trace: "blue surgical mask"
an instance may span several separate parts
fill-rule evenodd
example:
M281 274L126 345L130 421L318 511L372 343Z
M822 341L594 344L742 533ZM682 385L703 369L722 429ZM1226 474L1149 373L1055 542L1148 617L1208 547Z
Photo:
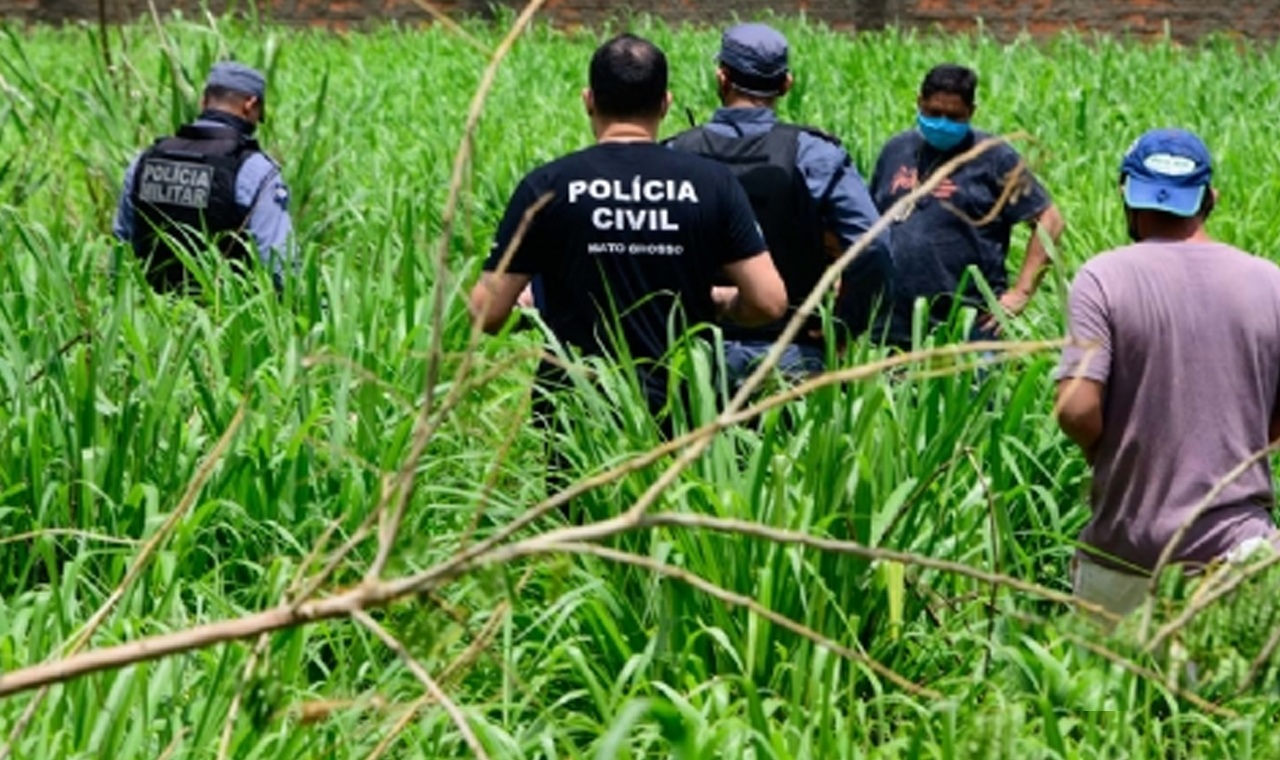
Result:
M956 121L943 117L930 117L918 112L917 117L918 128L926 142L931 146L941 151L948 151L960 144L970 132L971 128L969 123Z

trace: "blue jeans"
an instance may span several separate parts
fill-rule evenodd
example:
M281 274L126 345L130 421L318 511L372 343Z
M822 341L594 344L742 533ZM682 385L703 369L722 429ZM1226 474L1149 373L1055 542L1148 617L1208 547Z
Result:
M767 342L725 340L724 345L724 361L730 393L735 393L771 348L772 344ZM799 344L792 344L785 349L777 365L777 369L790 379L802 379L806 376L823 372L825 368L825 350L818 346Z

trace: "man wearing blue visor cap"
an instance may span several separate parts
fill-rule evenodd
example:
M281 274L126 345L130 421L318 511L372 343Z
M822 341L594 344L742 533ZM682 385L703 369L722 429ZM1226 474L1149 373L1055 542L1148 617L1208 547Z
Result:
M1249 459L1280 436L1280 266L1210 238L1204 226L1216 203L1209 152L1198 136L1176 128L1149 131L1134 143L1121 162L1120 180L1128 230L1135 244L1100 254L1083 265L1069 291L1068 333L1073 343L1064 350L1058 372L1058 422L1092 466L1091 518L1080 537L1072 572L1075 594L1122 616L1143 603L1152 571L1165 556L1194 570L1218 559L1243 559L1275 541L1273 483L1268 459Z
M710 158L730 167L746 191L777 268L785 282L791 309L806 300L832 261L862 237L879 217L860 174L838 139L816 128L780 122L775 105L793 86L787 39L775 29L762 23L744 23L725 30L717 56L716 85L721 105L707 124L686 131L667 142L672 148ZM843 271L834 314L850 334L865 331L875 307L885 299L891 267L888 234L881 234ZM731 385L736 387L768 351L790 318L755 328L723 324L726 367ZM821 318L815 315L782 356L778 366L786 373L798 376L824 369L827 339Z
M1121 173L1125 204L1129 214L1131 228L1135 221L1135 212L1146 210L1158 211L1185 218L1197 216L1206 202L1213 203L1210 185L1212 172L1210 156L1202 141L1191 133L1176 129L1159 129L1147 133L1135 142L1122 161ZM1137 233L1130 229L1131 237L1138 241Z

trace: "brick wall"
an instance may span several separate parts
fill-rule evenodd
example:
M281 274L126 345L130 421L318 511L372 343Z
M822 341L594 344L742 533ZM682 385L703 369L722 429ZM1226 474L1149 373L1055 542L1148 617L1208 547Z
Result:
M972 29L980 17L987 30L1005 39L1025 30L1035 34L1049 34L1070 27L1150 36L1161 34L1167 24L1176 39L1191 40L1213 31L1264 39L1280 39L1280 0L990 0L548 0L545 13L564 26L593 25L627 10L645 11L675 21L720 23L736 12L744 17L768 7L779 13L802 13L842 29L877 29L889 24L960 31ZM408 21L430 18L414 0L256 0L261 15L287 24L316 24L345 27L392 19ZM100 1L112 20L134 19L148 12L147 0L0 0L0 18L54 23L71 19L97 19ZM449 14L491 16L495 7L521 8L519 0L433 0L436 7ZM208 7L216 12L247 9L255 0L207 0ZM155 0L162 13L178 8L191 12L202 6L198 0Z

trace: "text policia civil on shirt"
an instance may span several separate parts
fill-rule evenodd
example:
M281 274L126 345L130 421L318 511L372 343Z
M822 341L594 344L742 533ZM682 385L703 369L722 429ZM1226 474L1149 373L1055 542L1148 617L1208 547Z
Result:
M594 201L634 204L645 203L700 203L693 183L688 180L648 179L635 175L630 182L602 179L570 181L568 189L568 203L575 204L584 196ZM665 207L648 207L636 208L601 206L592 210L591 221L596 229L604 231L679 231L680 225L670 219L669 209Z

